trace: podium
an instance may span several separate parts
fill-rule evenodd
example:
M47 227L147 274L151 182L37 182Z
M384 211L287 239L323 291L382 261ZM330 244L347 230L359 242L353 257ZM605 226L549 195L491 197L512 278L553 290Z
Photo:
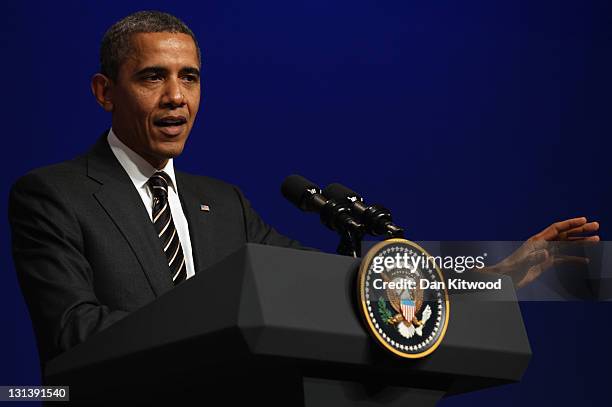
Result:
M450 294L450 319L446 335L438 349L423 359L403 359L383 349L367 332L357 311L355 279L360 260L336 255L252 244L248 245L178 286L152 302L47 363L44 373L45 385L70 385L70 400L112 404L121 401L144 405L165 402L214 405L221 403L232 405L246 402L292 406L433 406L441 397L518 381L527 367L531 353L511 279L502 276L502 288L492 301L488 293Z

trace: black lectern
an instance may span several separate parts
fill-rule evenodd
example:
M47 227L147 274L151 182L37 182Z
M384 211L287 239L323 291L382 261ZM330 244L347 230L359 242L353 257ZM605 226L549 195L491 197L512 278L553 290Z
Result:
M48 363L45 370L45 384L69 385L71 400L109 404L121 400L136 404L154 404L189 400L191 404L235 404L242 402L304 406L419 406L434 405L442 396L513 382L520 379L528 364L531 352L511 281L504 277L501 291L492 298L490 293L451 294L450 321L444 341L433 354L418 360L403 359L384 350L367 333L357 313L355 279L359 260L336 255L250 244L156 300Z

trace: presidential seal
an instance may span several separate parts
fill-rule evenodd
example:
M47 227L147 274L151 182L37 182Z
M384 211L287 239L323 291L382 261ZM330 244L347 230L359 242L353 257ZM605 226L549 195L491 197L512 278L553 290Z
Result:
M421 358L433 352L441 342L445 334L449 318L449 301L444 279L440 270L429 254L416 243L402 239L389 239L374 246L363 259L359 270L358 287L361 312L372 335L388 350L399 356L407 358Z

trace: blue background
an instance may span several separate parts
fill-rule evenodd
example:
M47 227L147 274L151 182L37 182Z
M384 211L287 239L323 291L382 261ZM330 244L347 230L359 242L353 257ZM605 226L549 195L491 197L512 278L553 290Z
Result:
M319 225L315 215L301 214L281 197L278 186L286 175L298 172L319 183L342 182L363 193L370 202L384 202L412 240L521 240L555 221L581 215L601 222L603 239L610 237L609 135L612 128L612 3L604 1L334 1L231 1L170 3L160 2L13 2L4 5L2 32L2 137L4 156L0 208L5 215L10 184L30 169L70 158L88 149L111 121L92 98L88 82L98 66L98 45L105 30L118 19L138 9L162 9L183 18L198 36L204 57L203 105L183 155L175 161L178 169L218 177L240 186L262 216L279 230L309 245L334 252L337 237ZM534 355L522 383L450 398L441 405L610 405L608 393L612 356L611 303L573 302L521 304ZM6 215L1 217L0 328L0 384L38 384L40 372L30 320L16 281L10 253L10 236Z

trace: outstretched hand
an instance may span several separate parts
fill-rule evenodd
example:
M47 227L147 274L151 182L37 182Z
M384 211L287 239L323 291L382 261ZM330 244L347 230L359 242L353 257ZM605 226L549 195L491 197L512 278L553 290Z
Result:
M599 222L588 222L587 217L580 217L554 223L528 239L520 248L496 265L488 269L490 271L509 275L513 280L516 287L520 288L532 282L553 265L565 263L588 264L588 259L583 257L563 255L557 252L555 242L561 241L570 242L597 242L601 239L596 233L599 229Z

